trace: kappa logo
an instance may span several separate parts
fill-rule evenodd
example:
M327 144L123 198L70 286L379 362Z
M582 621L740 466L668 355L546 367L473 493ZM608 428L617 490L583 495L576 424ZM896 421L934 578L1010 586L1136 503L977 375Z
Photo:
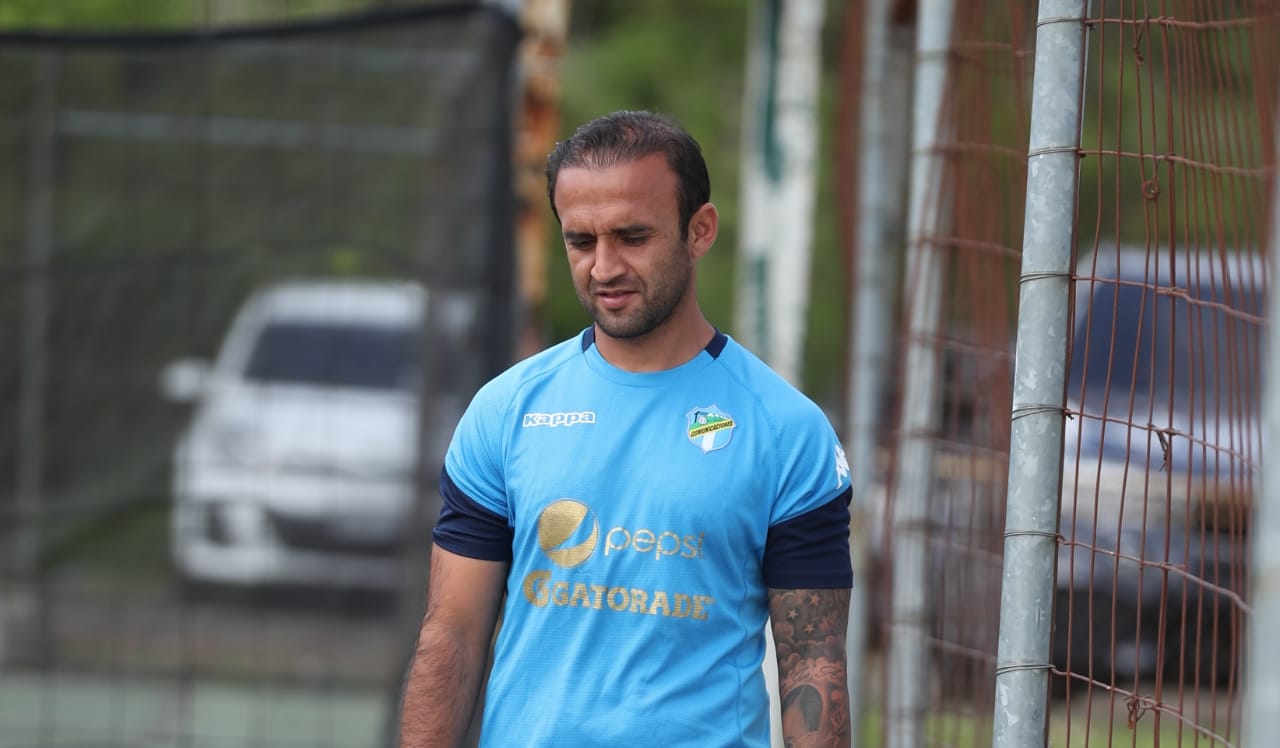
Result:
M850 467L847 459L846 454L841 445L838 442L835 447L836 481L836 488L840 488L843 484L845 480L850 478Z
M729 444L736 424L732 417L714 405L691 409L686 415L687 423L687 434L690 441L705 453L723 448Z
M564 412L544 413L534 412L524 414L522 426L525 428L545 426L549 427L570 426L581 424L595 424L597 415L592 411L581 411L579 412Z

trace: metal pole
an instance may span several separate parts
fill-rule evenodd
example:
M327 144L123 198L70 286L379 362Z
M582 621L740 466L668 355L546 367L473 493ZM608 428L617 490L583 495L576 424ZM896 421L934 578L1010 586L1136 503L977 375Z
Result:
M954 6L953 0L925 0L919 4L912 114L908 252L906 260L907 344L899 444L895 469L896 489L893 510L892 583L886 702L886 737L888 748L917 748L922 745L921 730L927 695L929 615L927 537L929 497L933 487L933 446L931 438L937 427L938 355L936 345L945 256L931 238L944 223L946 199L940 190L943 161L939 154Z
M900 284L896 259L904 243L911 76L912 28L891 22L891 0L868 0L864 15L864 63L860 94L859 188L856 215L856 283L850 307L850 340L847 452L856 487L851 509L850 538L854 572L846 645L848 664L848 690L854 747L859 746L863 705L862 692L866 679L864 656L868 615L868 546L873 490L883 490L884 477L876 459L891 355L894 291Z
M1250 603L1252 611L1248 623L1249 636L1245 658L1246 677L1243 746L1261 746L1265 740L1256 736L1280 735L1280 648L1268 647L1268 640L1280 620L1280 590L1274 582L1280 578L1280 467L1273 461L1263 460L1261 490L1254 504L1254 520L1251 528L1252 544L1251 575L1253 593ZM1264 435L1272 444L1280 433L1280 345L1276 344L1275 332L1280 328L1280 304L1276 304L1273 295L1269 307L1270 320L1263 419ZM1269 245L1270 278L1273 288L1280 271L1280 163L1272 163L1272 194ZM1280 159L1280 119L1276 119L1276 154Z
M1029 143L1027 189L1011 419L1010 455L1000 623L996 673L993 747L1014 748L1046 744L1048 676L1061 486L1069 300L1073 254L1087 8L1085 0L1042 0L1039 7Z

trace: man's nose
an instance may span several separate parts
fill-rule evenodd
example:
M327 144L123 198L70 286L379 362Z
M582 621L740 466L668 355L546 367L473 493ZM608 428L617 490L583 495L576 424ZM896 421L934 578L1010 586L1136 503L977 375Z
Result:
M591 274L594 281L605 282L615 279L622 274L624 267L619 250L612 241L599 239L596 244Z

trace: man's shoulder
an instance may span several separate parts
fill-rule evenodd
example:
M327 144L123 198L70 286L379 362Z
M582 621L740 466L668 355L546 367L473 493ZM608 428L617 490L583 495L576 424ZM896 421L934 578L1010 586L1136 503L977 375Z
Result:
M753 393L765 408L785 410L789 408L820 409L809 397L742 344L729 337L718 359L741 385Z

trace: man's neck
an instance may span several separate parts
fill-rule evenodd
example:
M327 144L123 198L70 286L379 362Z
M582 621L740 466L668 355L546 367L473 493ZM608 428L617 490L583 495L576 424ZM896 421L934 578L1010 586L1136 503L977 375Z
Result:
M649 333L633 338L612 338L595 325L596 346L601 356L612 365L622 370L637 373L662 371L675 368L693 359L708 345L715 333L714 327L700 314L695 319L680 325L665 323Z

